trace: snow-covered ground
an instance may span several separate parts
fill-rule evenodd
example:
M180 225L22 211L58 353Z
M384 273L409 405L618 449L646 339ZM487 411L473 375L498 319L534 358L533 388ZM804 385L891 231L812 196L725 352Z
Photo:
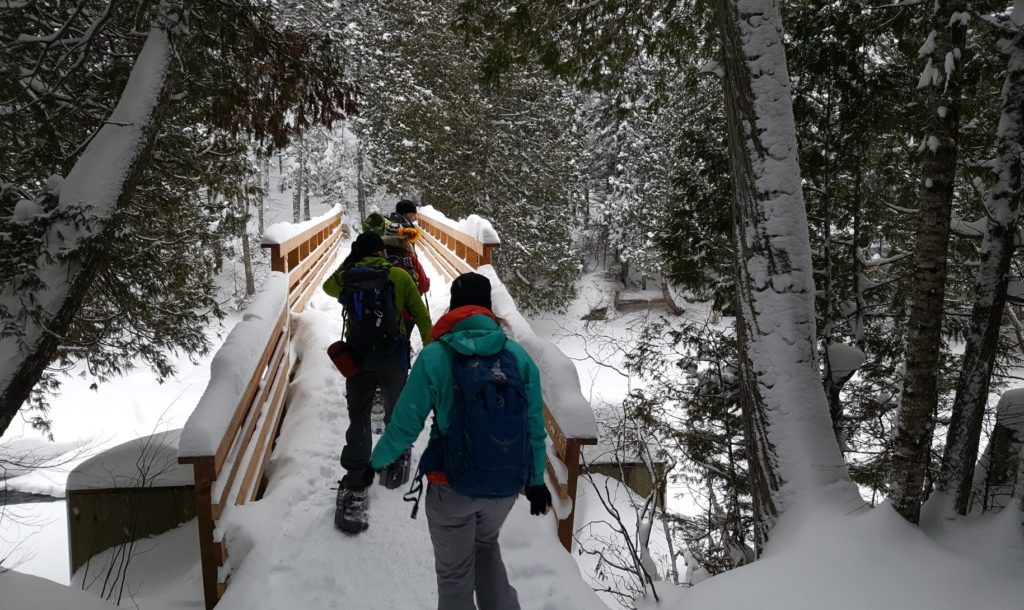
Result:
M292 385L289 411L269 470L270 484L263 500L232 512L221 525L230 547L231 583L220 607L228 610L283 607L434 608L436 599L431 550L424 515L412 521L401 491L372 487L369 531L351 538L333 529L334 486L342 474L337 460L347 422L343 381L323 353L341 331L340 313L334 301L318 293L307 311L293 318L297 355L302 361ZM907 524L886 505L873 509L859 507L851 513L824 508L786 515L775 530L762 560L685 589L658 582L659 603L643 599L641 609L754 608L773 610L888 608L1019 610L1024 596L1024 542L1019 511L1013 507L996 516L944 524L944 531L929 531ZM159 386L142 370L91 391L87 379L70 378L60 399L54 402L55 436L61 449L86 443L94 450L182 424L206 386L209 359L196 365L183 363L180 376ZM501 538L511 577L525 608L591 609L617 605L612 595L595 596L592 589L611 585L613 574L594 554L566 554L557 542L553 517L531 517L523 500L513 510ZM595 334L627 342L642 313L622 313L589 327L581 318L592 310L612 305L605 278L595 273L583 278L581 296L565 315L536 317L530 321L539 335L552 338L576 362L585 395L595 404L618 405L635 381L620 373L622 353L614 350L615 341L595 341ZM133 559L122 605L155 610L202 607L194 523L139 543L140 554ZM20 554L18 570L68 583L64 502L12 506L0 521L0 557ZM53 587L34 577L11 572L0 575L4 610L96 610L109 607L95 595L73 591L84 583L97 593L97 581L80 571L72 589ZM594 488L581 481L576 525L594 539L611 534ZM65 474L58 470L9 479L17 489L62 495ZM26 426L15 425L4 438L7 447L55 449ZM428 269L435 282L428 297L435 320L447 308L448 292L435 270ZM629 528L636 526L628 491L613 486L613 502ZM654 559L662 575L667 561L662 533L653 534ZM684 315L706 320L708 313L703 305L689 305ZM685 511L689 502L669 495L672 508ZM97 557L94 565L102 565L109 552ZM595 476L599 490L608 480ZM423 449L425 433L414 450Z

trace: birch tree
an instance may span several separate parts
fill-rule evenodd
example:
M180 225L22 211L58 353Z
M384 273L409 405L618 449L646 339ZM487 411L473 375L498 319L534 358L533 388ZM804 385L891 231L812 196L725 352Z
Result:
M1002 50L1009 56L1001 98L1001 112L997 134L997 153L991 168L996 178L986 201L987 230L981 246L980 259L974 282L974 302L967 341L937 486L939 494L936 501L964 516L970 508L972 484L985 411L1007 297L1011 263L1017 242L1022 186L1022 156L1024 152L1024 6L1019 2L1010 18L1001 23L1011 36L1001 42Z
M892 446L892 471L890 475L890 497L894 508L907 520L917 524L925 491L938 399L937 383L942 347L942 326L947 270L947 258L960 125L961 93L960 66L964 58L968 14L966 0L937 0L931 17L932 29L919 53L926 62L918 84L925 92L928 121L921 148L923 162L906 346L904 383Z

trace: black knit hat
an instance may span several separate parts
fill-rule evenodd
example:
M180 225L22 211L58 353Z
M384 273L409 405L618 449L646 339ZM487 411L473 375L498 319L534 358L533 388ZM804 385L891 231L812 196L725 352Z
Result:
M403 199L397 202L395 210L398 214L413 214L417 213L417 207L415 202L408 200Z
M356 260L372 256L384 249L384 239L379 235L372 231L368 231L359 235L352 244L352 255Z
M491 286L489 279L482 275L472 272L461 275L455 279L451 286L451 299L449 309L470 305L482 306L492 311Z

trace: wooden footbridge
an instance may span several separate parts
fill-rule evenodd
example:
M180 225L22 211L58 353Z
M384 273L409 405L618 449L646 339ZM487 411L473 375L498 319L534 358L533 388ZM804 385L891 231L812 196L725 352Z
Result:
M324 216L277 232L265 239L264 246L270 250L272 274L214 358L209 386L181 435L178 461L193 466L205 607L212 608L223 597L240 562L233 559L235 546L221 525L237 507L259 502L268 485L273 485L273 471L268 478L268 465L282 448L277 440L289 412L291 380L305 368L292 320L306 308L324 280L346 253L348 240L340 211L334 210ZM552 344L534 334L500 280L500 260L495 262L496 236L473 236L457 230L458 224L437 213L420 213L418 222L425 233L417 244L421 259L436 271L434 281L450 282L456 275L475 270L491 278L495 313L504 321L509 335L524 346L541 368L549 446L548 481L557 486L557 535L564 549L571 549L581 446L596 443L596 424L589 404L580 392L574 364Z

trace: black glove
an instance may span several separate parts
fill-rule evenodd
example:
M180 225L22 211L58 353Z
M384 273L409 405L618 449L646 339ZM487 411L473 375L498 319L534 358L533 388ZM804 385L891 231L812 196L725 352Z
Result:
M545 513L548 507L552 506L552 497L546 485L541 485L529 486L525 488L525 494L530 503L530 509L531 515L541 515Z

